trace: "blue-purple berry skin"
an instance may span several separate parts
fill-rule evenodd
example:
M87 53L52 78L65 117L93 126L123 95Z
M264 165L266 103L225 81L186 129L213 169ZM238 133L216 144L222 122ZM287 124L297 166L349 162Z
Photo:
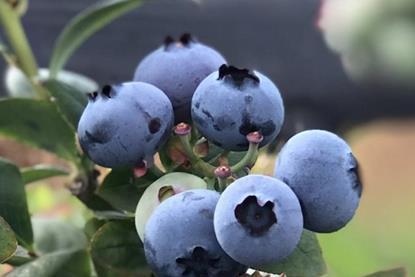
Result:
M275 176L290 186L296 194L301 202L304 218L304 224L305 228L315 232L327 233L336 231L343 227L352 219L359 204L362 191L362 185L360 180L357 161L353 155L350 147L344 140L331 132L320 130L310 130L301 132L289 139L279 154L275 169Z
M112 168L118 167L135 166L143 162L152 163L152 159L157 150L166 140L172 129L174 117L171 103L166 95L159 89L152 85L140 82L130 82L112 86L105 86L101 93L90 94L90 99L80 119L78 126L78 135L80 144L83 150L90 159L99 165Z
M153 213L147 223L145 228L144 239L144 248L147 261L156 276L161 277L182 276L199 277L197 276L216 277L220 277L224 276L235 277L245 272L247 268L239 264L230 258L220 247L215 236L213 224L213 220L214 212L219 196L218 192L202 189L194 189L177 194L163 201L160 205Z
M219 199L214 216L214 225L216 236L221 246L227 254L235 260L250 267L255 268L279 262L292 253L299 241L303 230L303 219L300 204L294 192L283 182L272 177L260 175L248 175L237 180L227 187Z
M220 66L226 62L223 56L212 48L196 41L191 39L185 43L181 42L171 42L159 48L145 57L139 64L134 75L134 80L150 83L158 87L167 94L172 103L174 110L176 124L182 122L191 123L190 110L191 100L195 90L201 81Z
M280 131L284 120L284 108L282 99L279 90L271 80L264 75L258 72L253 73L258 79L257 80L247 77L235 81L231 75L221 76L220 71L216 71L208 76L197 88L192 100L192 118L198 129L204 136L218 146L230 151L246 151L249 145L246 136L249 132L260 131L264 138L260 145L263 146L269 143L275 139Z

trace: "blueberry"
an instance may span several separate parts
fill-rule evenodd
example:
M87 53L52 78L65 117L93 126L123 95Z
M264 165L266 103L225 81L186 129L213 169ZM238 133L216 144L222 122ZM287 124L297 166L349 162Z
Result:
M161 177L151 184L144 192L139 201L136 209L135 218L136 228L140 238L143 242L144 238L144 232L146 223L149 218L155 209L159 206L162 201L171 196L184 191L192 189L206 189L207 185L205 181L199 177L188 173L180 172L172 172Z
M232 258L242 264L255 268L280 261L292 253L299 241L303 230L303 219L299 202L293 191L281 181L271 177L259 175L248 175L237 180L225 189L218 202L214 215L214 225L216 236L223 250Z
M160 146L167 138L171 131L173 120L172 106L169 100L161 90L152 85L139 82L132 82L111 86L104 86L101 93L96 92L89 95L89 102L80 119L78 127L79 142L84 152L96 163L105 167L111 167L136 166L144 162L152 163L152 157Z
M216 239L213 226L213 217L215 207L219 198L219 194L213 191L200 189L194 189L174 195L162 202L149 219L146 225L144 237L144 248L147 261L157 277L185 276L196 277L210 277L237 276L246 271L246 267L241 265L234 261L223 252Z
M358 169L358 164L348 144L342 139L331 132L320 130L308 130L300 133L290 138L279 154L275 169L275 176L290 186L296 194L301 202L304 218L304 224L305 228L315 232L333 232L345 226L352 218L358 206L362 190Z
M222 65L219 70L211 74L200 84L196 90L192 100L192 117L198 129L204 136L215 144L227 150L238 151L246 150L248 146L246 135L252 132L259 131L265 137L260 146L264 146L276 138L283 124L284 110L282 99L277 87L265 76L258 72L251 73L245 69L238 69L232 66Z
M184 34L179 41L174 41L171 37L166 38L165 45L159 48L145 57L139 64L135 72L134 80L150 83L158 87L166 93L173 105L175 116L175 123L185 122L191 123L190 112L191 99L196 88L203 79L218 68L221 64L226 63L225 59L215 50L203 44L198 42L188 34Z

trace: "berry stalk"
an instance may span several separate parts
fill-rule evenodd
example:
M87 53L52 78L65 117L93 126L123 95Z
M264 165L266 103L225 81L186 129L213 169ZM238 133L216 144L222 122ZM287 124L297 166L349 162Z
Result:
M0 0L0 22L4 30L9 42L13 49L17 58L17 62L19 66L31 82L32 85L40 98L45 99L48 97L47 91L39 84L34 81L34 79L38 73L38 66L35 59L26 36L25 32L21 23L20 18L17 12L13 10L11 6L4 0Z
M246 137L249 142L249 146L248 150L246 154L239 162L232 166L231 167L231 172L238 172L242 170L246 167L251 167L255 162L258 156L258 151L259 145L263 138L262 134L259 132L251 132L253 133L249 133Z
M175 134L178 135L184 151L188 158L193 168L197 171L203 175L207 177L215 177L214 173L215 167L205 162L195 155L193 148L190 142L191 138L191 126L185 123L181 123L175 126Z

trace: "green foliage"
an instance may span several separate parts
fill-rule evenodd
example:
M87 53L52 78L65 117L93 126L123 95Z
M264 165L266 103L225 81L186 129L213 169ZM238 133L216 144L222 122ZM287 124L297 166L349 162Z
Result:
M0 134L13 138L23 143L52 152L65 159L72 160L76 160L79 156L76 146L75 135L71 128L62 117L56 108L54 104L44 101L28 99L4 99L0 101Z
M150 276L151 273L146 264L143 247L135 229L134 223L131 221L120 221L116 222L110 222L100 227L92 238L90 247L91 249L91 255L98 275L103 277L110 276Z
M104 225L107 221L96 218L91 218L91 219L87 221L84 227L84 231L89 241L93 236L98 230L100 228Z
M299 276L316 277L321 276L326 273L327 269L323 258L321 249L316 236L313 232L304 230L299 244L292 254L280 263L262 268L260 269L267 272L271 272L277 274L284 273L288 276Z
M36 253L41 255L55 252L63 250L78 250L85 249L87 245L87 239L85 235L82 231L67 223L61 220L55 219L38 218L34 218L33 223L35 243L35 247Z
M26 198L26 194L24 188L24 184L18 168L14 165L6 160L0 159L0 215L12 228L20 244L27 247L31 247L33 240L33 233Z
M15 252L17 248L17 241L13 231L7 222L0 216L0 263L2 263L10 258Z
M78 122L87 103L87 96L85 92L80 91L75 88L64 83L56 80L47 80L44 84L47 89L54 100L59 110L75 131L79 123Z
M108 0L104 1L100 1L89 8L84 10L69 22L57 40L50 64L51 77L55 77L59 71L63 68L65 64L75 50L87 39L96 32L111 22L118 17L135 8L142 4L145 0Z
M13 255L5 262L13 266L20 266L32 261L32 257L29 254L27 250L19 245L18 244L16 250L13 254Z
M41 164L31 167L23 168L21 169L21 173L23 181L26 184L52 177L69 175L68 174L68 172L64 169L63 168L51 165L45 165Z
M376 272L365 276L366 277L404 277L408 276L406 271L404 268L400 267L401 268L396 268L388 270Z
M35 276L50 277L54 276L65 277L71 277L75 276L80 277L91 277L91 271L88 254L85 250L62 250L47 254L36 259L17 268L7 275L9 277L31 277Z
M115 169L111 171L104 181L100 187L98 191L98 195L100 196L114 207L118 209L130 212L134 212L137 205L138 201L146 188L150 184L158 178L153 175L154 174L148 173L144 176L140 178L135 178L132 169L129 168L125 169Z

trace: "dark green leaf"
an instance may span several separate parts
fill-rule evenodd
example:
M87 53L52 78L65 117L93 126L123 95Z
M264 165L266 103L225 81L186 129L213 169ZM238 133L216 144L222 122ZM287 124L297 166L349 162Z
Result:
M0 159L0 216L3 217L12 228L20 244L26 247L30 247L33 242L33 236L32 227L29 214L24 186L19 170L15 165L5 160Z
M107 221L96 218L90 218L92 219L88 220L84 227L84 232L88 238L89 239L91 239L98 229L102 227Z
M93 237L91 243L91 253L97 273L100 277L115 276L150 276L151 273L146 263L143 247L135 229L134 222L122 221L110 222L102 226Z
M143 0L109 0L105 1L100 1L83 11L71 20L60 35L55 45L50 64L51 77L55 77L57 73L61 70L74 51L87 39L96 32L117 18L129 11L137 7L145 1Z
M43 83L53 98L58 108L64 116L72 126L74 130L76 130L80 118L85 107L87 103L87 97L86 92L82 92L71 86L62 82L55 80L49 80Z
M87 244L87 239L83 231L61 220L56 219L40 218L34 218L33 223L35 243L35 249L37 253L42 254L50 253L61 250L78 250L86 248Z
M364 276L366 277L404 277L408 276L407 272L406 272L405 268L399 267L401 268L396 268L388 270L382 271L381 271L367 275Z
M0 101L0 134L6 135L26 144L49 151L56 154L62 158L72 160L78 158L78 152L76 146L75 135L73 131L59 113L54 105L48 102L29 99L4 99Z
M14 269L11 273L7 274L7 277L32 277L36 276L47 277L52 277L56 276L63 277L91 277L91 270L89 256L85 250L63 250L44 255L32 261Z
M0 216L0 263L2 263L10 258L15 252L17 248L17 241L13 231L7 222Z
M99 187L98 194L101 197L109 203L114 207L118 209L131 212L135 211L137 204L142 194L146 188L150 184L158 178L149 172L144 176L138 179L134 177L133 171L130 167L125 169L113 169L105 179L102 185Z
M292 254L281 262L277 264L259 268L262 271L279 274L284 273L288 276L298 277L300 276L315 277L320 276L326 273L326 265L323 258L321 249L317 238L315 234L310 231L304 230L299 244Z
M51 165L48 165L40 164L35 166L26 168L22 168L21 171L22 177L25 184L38 181L44 179L52 177L69 175L68 174L68 173L65 169Z
M12 257L11 258L7 260L7 264L9 264L13 266L20 266L29 262L33 260L33 258L29 255L28 251L19 245L18 245L16 250Z

